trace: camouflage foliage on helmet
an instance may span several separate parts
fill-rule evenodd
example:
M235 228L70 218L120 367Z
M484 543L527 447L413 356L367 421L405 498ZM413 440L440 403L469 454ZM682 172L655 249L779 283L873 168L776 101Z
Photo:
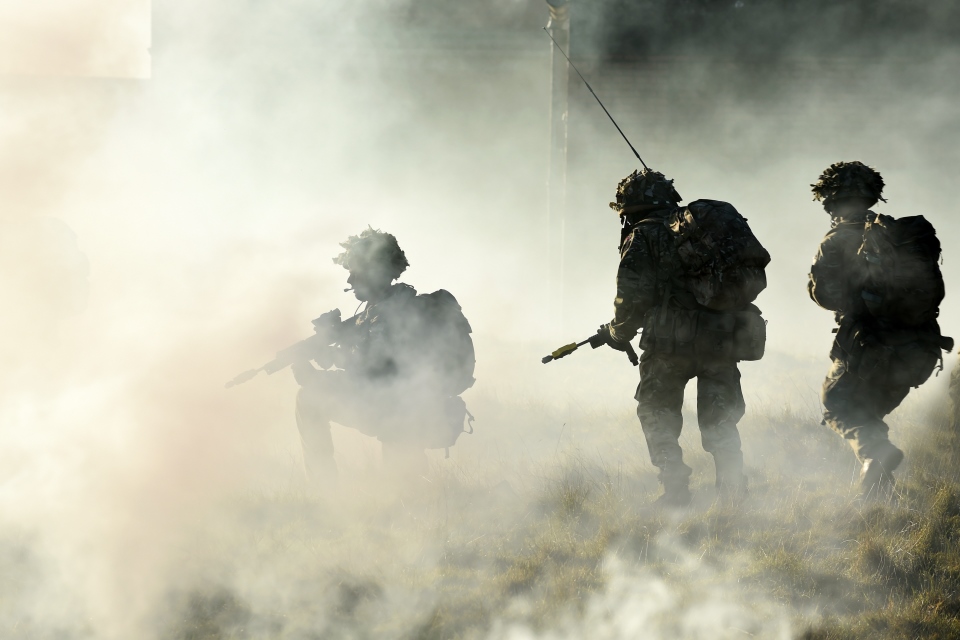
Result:
M884 182L880 174L875 170L859 161L838 162L831 165L823 172L816 183L812 184L813 200L818 201L824 201L825 204L832 200L844 198L862 198L885 201L881 194L884 187Z
M346 250L334 258L333 262L352 272L381 270L395 280L408 267L409 263L396 238L391 234L370 228L355 236L351 236L339 245Z
M610 208L620 213L624 213L627 208L638 205L663 204L671 205L681 201L682 199L673 186L673 179L668 179L661 173L647 168L642 170L633 172L619 182L616 194L616 201L609 204Z

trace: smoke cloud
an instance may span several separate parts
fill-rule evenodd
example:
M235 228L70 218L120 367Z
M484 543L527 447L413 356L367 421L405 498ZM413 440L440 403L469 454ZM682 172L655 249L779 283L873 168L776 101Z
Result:
M0 295L3 299L0 378L0 565L0 636L15 638L141 638L232 637L305 638L316 632L402 637L441 623L450 598L468 613L475 582L527 543L525 524L544 510L542 495L568 453L623 472L624 513L653 498L656 485L634 413L635 371L618 352L589 350L545 367L538 359L561 344L585 338L612 315L619 224L606 205L635 160L586 91L571 79L569 194L562 324L549 317L546 211L550 50L543 2L512 0L478 3L411 2L402 0L154 3L149 32L143 2L0 3ZM833 320L805 298L806 271L829 219L810 198L808 185L834 160L859 159L884 173L891 215L924 214L947 239L955 229L949 185L959 159L955 46L944 43L918 58L910 52L924 32L910 33L866 58L786 57L779 66L693 50L657 54L658 40L648 41L649 62L638 67L604 44L615 9L574 4L573 57L650 165L673 179L684 197L730 200L774 257L759 305L769 320L768 357L742 367L749 412L801 412L813 431ZM223 383L311 333L309 320L335 307L351 316L358 302L344 291L346 272L332 262L341 241L371 225L396 235L411 264L402 279L425 293L444 288L455 294L475 332L478 383L465 396L478 428L449 452L431 451L432 473L397 485L381 476L379 443L341 426L333 427L342 484L330 495L313 496L303 476L294 412L295 383L287 370L226 391ZM732 592L734 569L689 565L690 593L658 573L613 559L595 571L607 586L561 613L569 627L539 626L524 619L523 582L488 586L498 613L476 613L479 638L574 637L599 627L611 639L654 628L664 637L705 637L706 620L765 637L787 637L788 616L776 602ZM847 453L826 434L807 449L813 470L757 473L774 484L824 472L831 481L852 475ZM950 284L960 277L945 241L943 333L959 323ZM757 469L783 445L757 425L745 446ZM936 380L910 397L919 406L942 389ZM699 447L691 414L682 444L687 452ZM469 552L502 535L502 549ZM710 462L693 453L698 475Z

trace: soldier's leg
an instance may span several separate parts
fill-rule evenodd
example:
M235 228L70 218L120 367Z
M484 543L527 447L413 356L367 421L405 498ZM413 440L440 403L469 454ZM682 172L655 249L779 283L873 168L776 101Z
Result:
M892 481L891 474L903 459L903 453L890 442L888 436L888 427L883 418L900 404L909 391L908 387L889 388L875 383L868 383L862 380L847 360L835 357L823 386L822 401L824 408L824 422L847 440L863 467L861 473L861 490L866 494L879 485L889 485Z
M322 485L336 480L337 471L333 456L334 451L331 434L329 406L327 395L318 384L300 388L296 400L296 420L301 440L304 463L308 477L312 482Z
M880 442L886 441L888 428L870 402L871 388L860 379L849 361L834 357L823 386L821 398L824 409L824 423L847 440L860 462L868 458L871 451L877 447Z
M675 496L678 503L689 499L689 479L692 469L683 462L681 448L678 441L681 433L683 394L686 383L694 375L689 360L663 354L644 354L639 366L641 379L635 397L638 402L637 411L653 465L660 469L659 478L664 487L665 497Z
M714 456L717 488L723 493L744 491L745 487L741 441L737 425L746 410L740 383L740 373L735 362L721 363L704 363L697 372L697 398L698 418L703 448Z

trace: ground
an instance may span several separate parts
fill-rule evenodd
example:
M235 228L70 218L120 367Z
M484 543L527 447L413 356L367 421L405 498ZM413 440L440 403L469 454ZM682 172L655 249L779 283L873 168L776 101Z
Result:
M682 441L694 473L695 504L685 511L665 511L652 504L659 490L641 445L635 415L563 410L484 397L474 402L488 432L448 460L434 455L429 472L401 483L372 471L344 471L337 489L314 492L299 480L282 489L232 495L182 538L161 598L149 609L150 625L160 637L181 640L261 638L497 638L790 638L825 639L960 638L960 443L945 407L924 408L896 418L893 434L908 455L893 500L863 504L856 499L856 466L848 447L810 412L753 410L742 426L751 489L743 504L724 504L715 499L710 458L701 451L691 415ZM1 561L4 567L0 604L5 638L97 638L97 632L80 623L36 618L23 605L25 594L35 587L28 539L7 537ZM503 450L524 423L530 428L519 446ZM564 416L576 418L552 430L548 426Z

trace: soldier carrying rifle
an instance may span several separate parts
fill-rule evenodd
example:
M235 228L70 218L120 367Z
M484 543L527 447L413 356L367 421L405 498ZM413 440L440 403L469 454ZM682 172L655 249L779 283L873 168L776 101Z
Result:
M649 168L579 70L555 40L556 44L644 168L627 176L619 184L611 208L619 214L622 226L614 320L583 342L566 345L541 360L545 363L562 358L586 343L596 348L605 344L627 354L632 364L639 364L641 380L635 395L638 416L664 492L657 502L670 506L684 506L690 502L689 479L692 469L683 462L680 440L684 388L691 378L698 378L697 411L703 447L714 456L717 490L724 499L744 495L746 488L740 439L737 424L745 410L737 362L762 358L766 336L765 322L753 302L766 285L765 268L771 258L752 233L746 221L730 203L700 199L685 207L678 206L682 199L666 176ZM638 362L630 342L642 327L642 356Z
M673 183L658 172L647 168L632 173L620 182L612 208L619 214L622 226L614 319L598 333L603 342L615 349L626 350L641 327L640 382L636 392L637 410L653 465L657 467L664 492L658 503L680 507L690 502L689 479L692 469L684 463L679 443L684 388L690 379L697 378L697 410L703 448L714 456L717 490L724 499L742 496L746 488L740 438L737 425L745 410L737 362L762 358L765 341L765 322L752 302L766 285L764 269L771 258L751 232L745 220L729 203L700 199L684 207Z
M394 235L370 228L340 244L345 250L333 260L349 271L350 290L366 306L355 316L341 323L338 309L314 320L317 335L279 353L277 359L261 368L269 373L290 365L301 388L297 396L296 416L308 477L319 485L332 482L336 475L330 426L331 421L379 439L383 444L384 463L388 468L418 472L426 466L425 449L452 447L463 430L467 409L459 395L472 385L475 360L470 326L455 298L445 290L419 296L411 285L394 282L409 264ZM239 375L235 382L244 382L254 371Z

